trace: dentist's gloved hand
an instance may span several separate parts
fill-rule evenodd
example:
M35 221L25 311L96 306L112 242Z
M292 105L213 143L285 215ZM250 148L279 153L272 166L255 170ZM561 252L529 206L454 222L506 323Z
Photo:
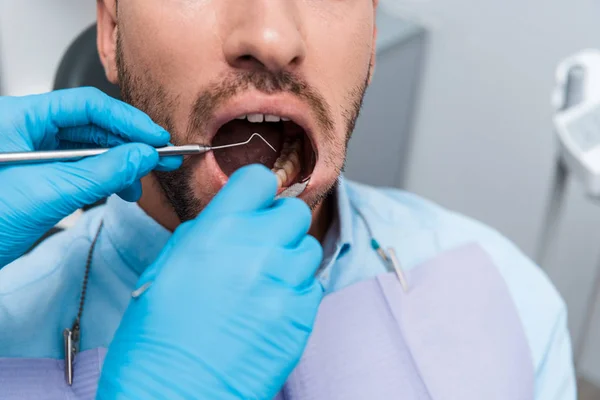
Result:
M197 218L179 227L157 260L141 277L138 288L153 282L146 292L131 302L110 346L105 360L97 396L99 400L128 399L257 399L272 400L299 360L309 337L322 296L322 287L314 276L322 257L322 250L317 240L307 234L311 221L311 212L304 202L297 199L274 200L277 185L275 176L263 166L250 166L237 171L226 186Z
M95 89L85 88L53 92L48 94L17 98L0 96L0 152L18 152L38 150L72 149L90 147L111 147L130 142L140 143L120 146L100 156L73 162L63 162L29 165L0 166L0 268L19 257L47 231L63 218L83 206L92 204L117 192L124 200L135 201L142 195L139 179L155 168L167 170L178 168L181 162L179 158L165 158L160 161L156 150L152 146L163 146L168 144L171 136L142 112L126 104L113 99Z

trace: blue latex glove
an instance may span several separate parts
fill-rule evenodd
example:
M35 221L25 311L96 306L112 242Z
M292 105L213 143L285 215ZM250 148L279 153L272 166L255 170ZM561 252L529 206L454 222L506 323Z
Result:
M28 165L0 166L0 268L22 255L38 239L59 221L81 207L92 204L114 193L119 193L125 200L134 201L141 196L141 187L139 179L157 167L165 170L178 168L181 162L180 158L165 158L159 161L158 153L152 146L163 146L168 144L171 136L142 112L126 104L113 99L95 89L84 88L18 98L0 97L0 152L14 152L92 147L111 147L130 142L142 142L120 146L100 156L79 161Z
M132 300L109 348L100 381L97 398L102 400L125 399L273 399L299 360L307 343L322 296L322 287L314 276L322 257L322 250L317 240L307 234L311 221L311 212L304 202L297 199L274 200L277 185L275 176L263 166L249 166L236 172L225 187L196 219L179 227L156 261L141 277L138 288L149 282L154 282L139 299Z

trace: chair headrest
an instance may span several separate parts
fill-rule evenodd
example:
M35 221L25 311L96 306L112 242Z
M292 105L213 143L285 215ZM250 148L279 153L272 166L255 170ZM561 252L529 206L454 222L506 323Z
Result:
M99 57L97 47L97 37L96 24L94 24L77 37L67 50L60 64L55 78L54 87L55 90L73 88L87 86L95 87L113 97L120 99L119 89L118 86L111 84L106 78L105 72Z

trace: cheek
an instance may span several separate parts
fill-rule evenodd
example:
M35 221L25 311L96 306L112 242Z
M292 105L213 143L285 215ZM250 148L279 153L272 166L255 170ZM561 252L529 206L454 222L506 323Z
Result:
M214 64L220 52L220 41L216 38L217 33L215 13L206 2L189 2L178 0L140 0L132 2L119 28L123 39L127 64L139 76L147 76L165 90L167 95L176 96L178 104L177 112L188 110L193 101L199 87L203 87L210 76L210 66Z
M307 69L312 74L311 79L318 82L332 109L335 113L335 117L338 123L338 130L340 135L346 135L345 126L339 126L346 121L343 115L353 100L352 95L357 88L361 88L367 80L371 60L374 29L374 17L370 2L361 2L369 5L369 8L361 7L356 7L342 15L333 16L329 15L325 18L318 19L312 18L320 24L311 23L310 36L308 40L310 49L308 61L309 65Z

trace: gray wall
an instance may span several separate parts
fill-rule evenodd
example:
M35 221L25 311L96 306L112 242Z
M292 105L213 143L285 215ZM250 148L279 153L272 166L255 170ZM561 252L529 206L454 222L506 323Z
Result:
M596 0L445 0L411 1L392 0L387 2L403 15L422 21L428 31L429 43L423 90L416 121L406 188L494 226L516 242L526 253L533 256L540 232L553 163L554 143L552 135L550 95L554 82L554 68L561 59L586 47L600 47L600 2ZM590 292L593 271L600 260L600 207L590 205L578 184L570 184L565 216L561 225L560 243L546 268L568 302L570 309L570 324L575 340L579 340L585 318L584 305ZM600 314L580 364L582 372L600 384Z
M45 92L51 89L55 73L62 55L75 36L95 20L96 1L92 0L0 0L0 88L0 94L18 95Z
M422 74L426 35L422 28L404 19L392 16L381 9L378 15L378 34L376 72L365 97L361 114L349 144L345 176L351 179L373 185L402 187L404 182L415 106Z

